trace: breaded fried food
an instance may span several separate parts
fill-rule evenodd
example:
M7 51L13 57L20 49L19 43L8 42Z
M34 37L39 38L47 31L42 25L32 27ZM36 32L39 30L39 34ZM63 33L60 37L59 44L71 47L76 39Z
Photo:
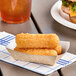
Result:
M40 55L53 56L57 56L57 54L56 50L48 49L29 49L17 48L17 47L13 50L21 52L28 54L36 55Z
M56 50L58 55L60 55L62 52L62 48L59 44L55 49Z
M33 34L25 33L27 34L22 33L21 34L17 34L15 40L16 38L16 43L18 48L36 48L34 49L38 48L39 49L44 48L48 49L47 48L51 49L56 48L59 44L59 37L55 34Z

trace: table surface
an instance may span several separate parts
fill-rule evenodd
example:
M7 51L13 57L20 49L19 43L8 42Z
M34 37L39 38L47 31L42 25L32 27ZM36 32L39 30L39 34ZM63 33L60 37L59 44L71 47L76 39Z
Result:
M75 47L76 39L75 41L76 37L76 31L63 26L57 22L53 19L50 13L50 11L53 5L57 0L32 0L32 15L30 19L30 20L27 21L27 22L20 24L9 24L5 23L0 20L0 32L3 31L5 31L11 33L15 35L22 32L27 33L55 33L61 38L59 39L69 41L71 42L71 46L69 50L69 52L74 53L72 54L76 54L75 49L76 51L76 45ZM38 74L27 70L25 69L20 68L16 66L14 66L10 64L0 61L0 66L3 76L42 76ZM74 63L70 65L49 75L47 76L75 76L76 72L75 73L76 67L76 63Z

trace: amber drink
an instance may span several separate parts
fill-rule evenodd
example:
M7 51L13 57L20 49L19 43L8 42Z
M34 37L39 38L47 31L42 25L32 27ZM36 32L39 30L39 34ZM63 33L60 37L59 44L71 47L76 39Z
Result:
M30 16L31 10L31 1L33 0L2 0L1 4L3 4L3 6L1 8L1 18L4 22L9 23L22 23L28 20Z

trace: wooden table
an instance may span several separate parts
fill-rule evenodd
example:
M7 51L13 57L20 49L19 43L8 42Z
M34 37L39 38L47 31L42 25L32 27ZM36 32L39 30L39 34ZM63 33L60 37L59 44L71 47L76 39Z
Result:
M63 26L55 21L50 14L50 12L52 5L58 0L32 0L32 14L30 20L24 23L20 24L7 24L1 21L0 22L0 32L3 31L5 31L11 33L15 35L15 34L23 32L26 33L54 33L58 34L58 35L62 41L63 40L69 41L71 42L71 46L69 50L69 52L74 53L72 54L76 54L75 49L76 51L76 44L75 46L76 40L75 41L76 37L76 31ZM42 75L26 70L22 68L20 68L16 66L14 66L10 64L0 61L0 66L3 76L40 76ZM76 72L75 73L76 67L76 63L74 63L70 65L49 75L47 76L75 76Z

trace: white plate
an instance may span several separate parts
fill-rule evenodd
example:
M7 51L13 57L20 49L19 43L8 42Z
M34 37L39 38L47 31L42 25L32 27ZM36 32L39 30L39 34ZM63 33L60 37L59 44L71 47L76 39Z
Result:
M76 24L73 23L69 21L68 16L67 18L63 18L60 14L61 13L59 13L61 9L62 1L57 1L53 6L50 12L52 16L56 21L65 26L72 29L76 30Z

